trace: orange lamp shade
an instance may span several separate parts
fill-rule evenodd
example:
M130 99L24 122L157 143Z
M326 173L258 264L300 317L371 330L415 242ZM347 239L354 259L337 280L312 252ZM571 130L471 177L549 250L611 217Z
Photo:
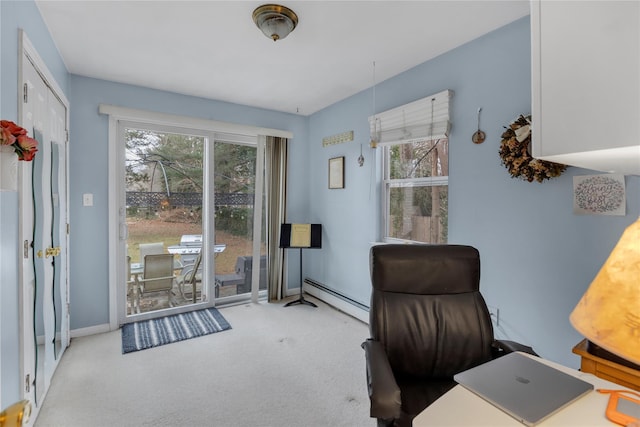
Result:
M627 227L619 241L570 316L570 320L575 329L592 342L610 352L636 364L640 364L640 219Z

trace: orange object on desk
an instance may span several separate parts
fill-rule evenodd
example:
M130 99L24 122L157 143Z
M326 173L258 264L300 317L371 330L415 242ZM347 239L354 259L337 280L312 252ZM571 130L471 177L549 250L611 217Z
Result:
M640 394L627 390L615 390L597 389L598 393L610 394L610 397L606 411L606 415L609 420L623 426L632 426L640 421L637 417L638 408L640 408ZM624 405L620 405L619 402L627 402L627 406L625 409Z

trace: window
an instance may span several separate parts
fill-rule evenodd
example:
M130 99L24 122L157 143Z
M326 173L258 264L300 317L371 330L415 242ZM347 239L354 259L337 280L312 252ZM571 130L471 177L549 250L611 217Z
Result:
M385 241L413 241L427 243L446 243L448 235L448 155L449 104L450 91L446 91L382 113L370 119L375 138L383 150L383 162L382 199L384 216L383 221L383 236Z
M435 140L427 140L384 146L385 166L384 170L385 238L432 243L446 243L448 231L448 138L442 138Z

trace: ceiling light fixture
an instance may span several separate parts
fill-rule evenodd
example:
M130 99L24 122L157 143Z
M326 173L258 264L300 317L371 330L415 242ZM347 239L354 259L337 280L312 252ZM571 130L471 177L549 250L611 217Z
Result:
M290 9L281 5L271 4L265 4L255 9L253 13L253 19L258 28L268 37L275 41L286 38L289 33L295 29L298 23L298 16Z

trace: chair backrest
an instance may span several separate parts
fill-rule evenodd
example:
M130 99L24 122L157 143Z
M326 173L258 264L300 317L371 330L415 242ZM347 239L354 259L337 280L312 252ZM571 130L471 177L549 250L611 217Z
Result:
M173 254L153 254L145 256L143 276L144 282L144 292L152 292L168 290L172 288L174 279L173 274Z
M394 372L413 376L449 378L456 373L491 359L491 345L493 341L493 330L488 310L479 289L480 267L479 253L474 247L459 245L392 245L375 246L371 248L370 263L372 287L370 314L370 327L372 339L382 342Z
M165 253L164 246L164 242L156 242L154 243L142 243L139 245L140 255L140 262L145 262L145 257L148 255L157 254L161 254Z

